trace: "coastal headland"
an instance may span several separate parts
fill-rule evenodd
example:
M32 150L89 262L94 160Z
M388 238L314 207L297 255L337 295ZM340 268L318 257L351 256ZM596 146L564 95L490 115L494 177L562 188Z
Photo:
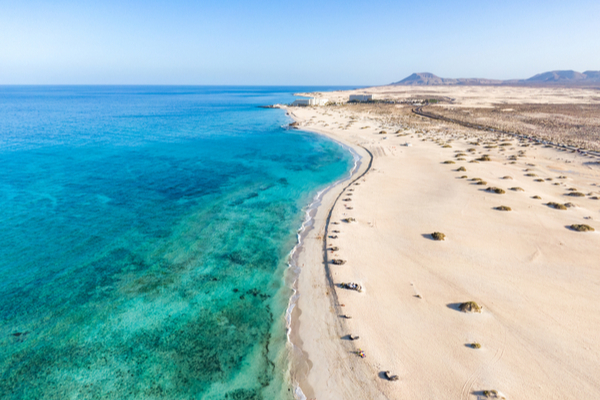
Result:
M595 89L480 87L377 88L312 94L333 100L329 107L285 107L300 129L317 132L354 148L363 158L359 169L348 179L325 194L299 257L298 302L293 314L292 341L300 350L294 357L293 380L298 383L307 399L362 399L591 398L600 396L600 340L596 339L600 320L600 158L571 146L595 150L600 143L596 108L600 103L600 93ZM436 114L467 116L488 126L502 125L505 130L522 128L521 137L419 116L412 111L416 104L435 104ZM352 93L384 94L381 102L353 104L343 102ZM574 121L579 127L577 133L564 127ZM525 138L538 132L538 139Z

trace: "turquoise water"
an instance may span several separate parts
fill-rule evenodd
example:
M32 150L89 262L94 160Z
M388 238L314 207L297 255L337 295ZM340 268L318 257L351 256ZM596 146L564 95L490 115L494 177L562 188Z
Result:
M352 156L336 143L306 132L284 130L280 127L289 122L283 111L259 109L256 105L293 101L292 92L308 88L240 87L0 87L0 320L0 392L5 399L271 399L292 398L286 374L288 368L284 317L290 292L285 282L288 255L296 242L306 207L316 192L347 173L353 163Z

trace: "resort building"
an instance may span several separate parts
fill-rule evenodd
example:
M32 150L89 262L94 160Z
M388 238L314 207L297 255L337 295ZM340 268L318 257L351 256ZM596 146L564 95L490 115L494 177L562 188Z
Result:
M329 100L327 99L322 99L324 98L317 99L313 97L314 98L302 99L298 99L294 101L291 105L294 106L323 106L327 104Z
M373 95L350 95L349 98L349 102L364 102L373 101Z

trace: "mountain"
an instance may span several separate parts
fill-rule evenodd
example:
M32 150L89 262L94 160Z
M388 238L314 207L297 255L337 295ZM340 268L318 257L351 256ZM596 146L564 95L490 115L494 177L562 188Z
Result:
M442 78L431 73L426 72L422 73L414 73L402 80L391 84L392 85L415 86L455 85L542 85L553 84L566 85L570 84L581 85L600 83L600 71L586 71L582 73L570 70L563 71L551 71L538 74L528 79L516 80L499 80L475 78Z
M426 73L414 73L406 78L398 82L392 83L392 85L409 85L413 86L426 85L486 85L501 84L503 81L496 80L473 78L460 78L456 79L450 78L442 78L430 73L424 72Z
M595 82L600 82L600 71L586 71L582 73L585 75L586 75L586 81Z
M425 73L414 73L402 80L398 82L392 83L392 85L441 85L445 84L444 81L448 81L448 79L441 78L431 73L423 72Z
M525 80L525 82L570 82L581 81L586 79L586 75L572 70L566 70L564 71L551 71L538 74L530 78Z

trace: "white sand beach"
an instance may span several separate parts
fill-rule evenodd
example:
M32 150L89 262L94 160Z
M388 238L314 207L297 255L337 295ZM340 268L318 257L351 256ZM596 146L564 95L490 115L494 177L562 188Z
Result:
M372 154L371 169L353 184L343 183L326 194L300 256L299 299L294 318L294 339L305 354L295 367L294 376L308 399L474 399L478 398L537 399L593 398L600 397L600 199L600 165L597 158L524 143L434 121L406 119L399 127L377 115L354 112L346 107L287 108L302 129L317 132L354 147L364 160L355 178L366 171ZM483 308L481 313L460 312L459 303L474 301ZM343 281L361 284L362 293L339 287ZM581 223L596 229L592 232L578 232L568 227ZM446 234L443 241L432 240L433 231ZM327 252L328 265L324 263L324 237L326 247L339 249ZM397 381L386 380L384 371L399 376ZM548 203L568 204L564 210L552 208ZM491 161L469 162L488 154ZM494 187L504 190L500 195L485 189ZM344 260L342 265L331 264L332 259ZM347 339L350 334L360 336L356 341ZM357 356L358 349L364 350L365 358ZM504 205L512 211L495 210Z

